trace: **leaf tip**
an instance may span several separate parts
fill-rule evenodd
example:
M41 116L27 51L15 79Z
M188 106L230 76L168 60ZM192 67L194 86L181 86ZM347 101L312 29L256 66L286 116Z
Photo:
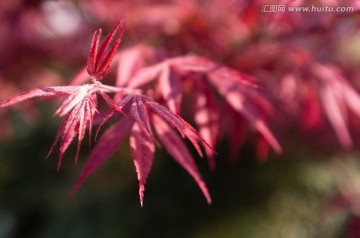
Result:
M144 184L140 184L139 186L139 190L140 204L142 208L143 206L143 201L145 188Z
M212 204L212 200L210 195L209 194L205 196L207 201L208 205L211 205Z

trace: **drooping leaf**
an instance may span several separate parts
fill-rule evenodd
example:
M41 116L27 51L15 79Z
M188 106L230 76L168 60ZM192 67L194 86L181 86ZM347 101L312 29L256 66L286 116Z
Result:
M186 146L179 136L161 119L157 116L154 116L154 126L159 138L159 139L164 146L167 151L195 180L203 193L206 199L209 204L211 203L211 198L206 186L203 180L191 155Z
M142 128L138 123L134 123L130 133L130 145L132 156L136 170L139 183L139 193L141 206L143 206L143 200L145 188L146 181L152 165L155 150L155 146L153 140Z
M95 146L92 151L79 178L75 184L69 196L72 197L85 180L94 172L98 169L98 167L106 161L115 151L125 138L131 127L133 123L133 120L129 118L125 118L110 127L103 133Z

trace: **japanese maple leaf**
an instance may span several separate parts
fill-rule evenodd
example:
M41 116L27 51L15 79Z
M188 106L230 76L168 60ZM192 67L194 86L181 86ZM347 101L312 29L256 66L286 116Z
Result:
M55 113L55 115L64 118L62 120L54 142L47 156L48 158L59 139L61 138L60 152L58 164L58 170L60 167L63 155L73 140L78 134L78 141L77 150L75 158L75 162L77 160L81 143L84 138L87 126L89 129L89 135L91 138L91 131L94 114L97 112L97 95L100 95L110 107L119 109L105 93L109 91L112 88L99 83L87 84L80 86L61 86L49 87L41 89L34 89L14 97L14 98L0 102L0 107L7 107L26 100L37 98L43 99L45 98L62 97L66 96L67 97Z
M203 193L209 204L212 200L197 168L193 158L181 138L171 127L175 128L182 136L190 140L200 156L203 156L200 146L200 144L214 153L214 151L188 123L165 107L153 101L145 95L135 94L131 94L126 97L118 104L121 109L128 117L118 122L105 131L92 151L83 171L80 177L76 183L70 195L73 196L77 190L86 179L105 161L110 157L125 138L128 132L130 135L130 142L131 152L134 162L139 182L139 193L141 206L142 206L146 180L150 171L155 150L155 145L160 146L160 142L171 156L195 179ZM114 109L108 116L104 117L104 121L117 113ZM155 130L157 137L153 134L150 123Z
M110 47L112 39L121 26L123 20L120 20L115 27L105 38L100 45L101 29L95 31L92 42L87 64L87 71L91 78L93 83L80 86L61 86L49 87L41 89L34 89L14 97L14 98L0 102L0 107L5 107L27 100L35 98L43 99L53 97L68 96L54 114L64 119L62 120L54 142L46 158L50 155L59 139L60 141L60 153L58 163L58 169L60 168L61 162L64 154L73 140L78 134L78 139L77 150L75 158L76 163L79 153L80 146L85 136L86 128L89 128L89 135L91 139L91 131L94 115L97 111L97 95L100 95L110 107L120 111L121 110L106 93L111 92L117 92L121 89L104 85L97 81L101 79L108 73L111 61L120 43L122 35L125 29L125 26L122 27L114 45Z

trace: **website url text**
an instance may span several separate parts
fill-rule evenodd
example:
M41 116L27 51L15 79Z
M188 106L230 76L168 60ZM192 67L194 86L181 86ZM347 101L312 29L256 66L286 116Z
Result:
M261 8L261 12L264 13L288 12L332 12L336 13L337 12L343 13L344 12L354 12L354 7L350 6L314 6L316 5L308 6L294 6L276 5L272 5L268 4L270 5L262 5Z

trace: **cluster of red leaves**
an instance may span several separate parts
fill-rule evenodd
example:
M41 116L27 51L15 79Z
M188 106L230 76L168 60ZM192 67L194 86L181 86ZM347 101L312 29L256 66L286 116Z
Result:
M278 110L287 120L287 124L293 126L297 126L302 132L309 133L316 131L320 131L316 137L319 142L323 142L326 146L330 140L330 144L337 144L345 149L349 149L353 147L353 140L356 130L360 116L360 96L353 83L346 78L342 69L328 60L317 59L307 50L289 45L284 49L284 43L267 46L277 50L281 57L271 62L271 71L264 71L256 76L265 83L272 94L272 98L285 107L288 110ZM337 141L332 142L328 134L323 132L333 130L336 137ZM259 49L260 53L270 48ZM275 85L271 82L274 80L279 82Z
M130 95L124 98L122 92L116 95L115 100L122 109L132 101L132 106L128 109L133 119L146 133L141 134L143 139L146 143L140 147L153 152L153 145L149 147L146 141L153 138L148 120L152 118L158 122L152 124L160 140L167 150L195 179L209 201L210 199L203 183L197 173L190 154L175 133L162 133L166 124L162 123L158 119L146 116L148 111L155 113L189 139L197 149L198 153L202 156L202 152L199 148L194 137L200 138L205 145L205 150L211 168L215 167L213 148L221 135L220 113L227 120L236 125L240 126L240 122L246 123L238 118L245 118L259 133L264 140L260 149L266 150L269 143L277 152L281 152L281 147L267 126L264 115L268 114L272 109L270 105L260 92L252 77L206 59L193 55L161 59L159 50L140 45L124 50L115 57L115 62L118 66L116 82L116 87L125 87L129 89L137 89L141 87L152 88L151 93L153 97L166 104L171 111L155 103L150 103L149 98L138 95ZM107 136L103 136L94 149L81 178L76 187L78 187L87 176L95 170L94 164L98 165L100 161L105 160L114 151L110 150L106 155L102 152L109 142L100 143L102 140L107 141ZM180 122L176 122L180 111L183 92L191 91L190 97L193 103L194 120L199 131L199 135L186 123L180 118ZM150 167L141 173L139 162L135 159L137 155L132 149L140 183L140 194L141 200L143 195L143 184ZM87 78L83 71L75 79L73 84L80 84L85 82ZM242 131L232 131L232 141L238 141ZM131 145L140 144L135 142L138 137L131 136ZM160 57L161 61L146 67L146 62L155 62ZM240 116L232 117L231 110L237 112ZM221 95L220 100L215 99L217 94ZM260 152L265 158L267 152ZM188 136L187 131L194 135ZM120 135L119 142L123 139ZM123 124L129 124L125 120Z
M211 92L214 90L224 98L227 104L253 124L255 128L277 152L281 152L281 147L268 128L262 115L262 109L270 107L267 102L258 91L250 76L241 73L203 58L195 56L187 56L167 59L150 66L137 63L143 59L144 48L136 47L117 57L122 75L117 78L116 87L108 86L99 82L109 71L111 62L118 47L125 28L122 19L100 44L101 29L95 32L90 49L87 67L87 76L81 73L77 80L91 79L91 83L78 86L58 86L32 90L0 103L0 107L6 107L29 99L67 96L55 114L63 118L54 142L50 149L48 157L60 139L60 153L58 165L59 170L64 153L77 135L78 143L75 161L77 160L79 149L88 127L90 138L95 114L99 115L97 120L102 120L101 125L114 115L119 113L126 115L124 119L107 129L100 138L93 150L83 172L75 186L72 195L88 176L92 173L114 152L124 139L128 132L130 133L130 146L139 181L139 192L141 204L143 203L144 186L151 168L156 145L165 147L169 154L195 179L210 204L211 199L208 191L200 175L193 158L178 134L171 127L175 128L181 135L191 141L199 155L203 156L200 145L204 146L211 165L214 168L214 147L220 131L220 112L215 103L215 95ZM194 120L199 128L200 134L179 116L182 97L182 93L186 87L194 91ZM106 102L111 109L109 113L99 113L97 99L98 95ZM165 102L169 109L146 96L146 92L160 102ZM113 45L109 46L117 31L120 31ZM116 93L114 101L105 93ZM145 86L155 81L152 90ZM133 58L129 57L129 52L138 56ZM144 86L147 91L141 91ZM156 91L161 91L157 96Z

